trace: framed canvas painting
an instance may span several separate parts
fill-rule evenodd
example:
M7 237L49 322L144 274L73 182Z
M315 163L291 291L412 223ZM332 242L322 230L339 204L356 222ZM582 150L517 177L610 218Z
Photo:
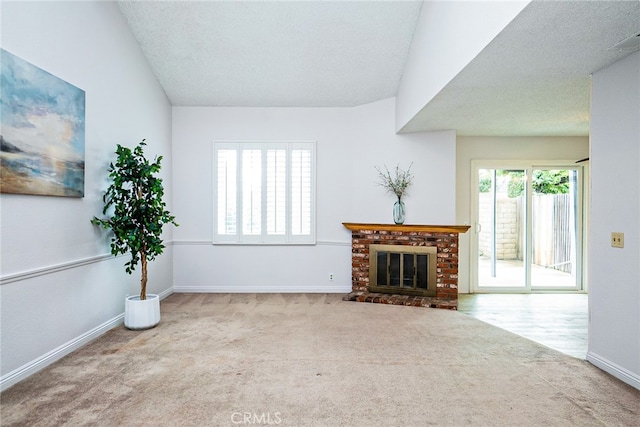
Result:
M85 91L17 57L4 49L0 49L1 60L0 117L0 192L5 193L77 197L84 197L85 107Z

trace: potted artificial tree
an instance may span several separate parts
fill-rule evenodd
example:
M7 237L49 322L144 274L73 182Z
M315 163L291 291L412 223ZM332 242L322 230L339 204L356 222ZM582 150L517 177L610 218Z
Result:
M139 295L128 296L125 301L125 326L130 329L146 329L156 326L160 320L160 307L158 295L146 293L147 279L147 263L163 252L164 246L161 236L163 226L168 223L176 225L175 218L166 209L166 205L163 200L164 190L161 179L155 175L160 171L162 156L157 157L152 163L144 155L145 140L143 139L133 150L118 144L116 149L117 161L109 165L109 177L112 181L103 197L104 206L102 213L108 217L102 219L94 217L91 222L113 232L111 243L111 255L130 253L131 258L125 265L126 272L131 275L137 264L141 263L141 287Z

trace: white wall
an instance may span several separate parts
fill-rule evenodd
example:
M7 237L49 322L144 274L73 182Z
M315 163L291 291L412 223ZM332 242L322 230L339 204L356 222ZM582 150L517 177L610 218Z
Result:
M572 163L585 158L589 156L589 142L588 137L457 137L456 210L456 223L461 224L473 224L471 200L472 192L471 185L471 160L515 160L568 161ZM459 269L459 292L464 293L470 292L470 247L472 240L472 234L477 231L472 227L468 232L460 236Z
M397 94L396 129L400 130L425 106L507 26L531 1L437 1L425 0L422 6L412 43Z
M375 166L406 167L412 162L415 182L405 200L407 208L406 223L435 224L455 224L455 132L421 133L397 136L394 131L394 98L354 108L235 108L173 107L174 206L181 226L175 230L175 291L294 292L343 292L351 290L351 233L342 226L342 222L391 223L394 198L376 185L377 177ZM317 140L317 246L229 246L211 245L212 227L212 144L213 140ZM329 273L334 275L333 283L329 281Z
M128 276L122 266L127 259L109 257L108 238L89 222L92 216L100 214L102 193L106 187L106 169L117 143L132 146L145 137L149 143L149 154L166 154L163 175L167 181L167 199L171 210L171 139L171 110L167 98L151 72L116 5L112 2L1 2L1 48L86 91L85 154L85 197L81 199L5 194L0 195L1 269L0 293L1 315L1 387L6 387L47 364L121 321L124 295L138 293L138 275ZM150 266L150 292L170 293L172 276L171 251L170 247L168 252ZM171 230L165 236L171 240Z
M619 378L640 389L640 151L640 51L594 74L592 79L591 136L591 209L590 254L591 263L590 276L590 312L588 360ZM623 232L625 236L624 248L611 248L610 241L610 232Z

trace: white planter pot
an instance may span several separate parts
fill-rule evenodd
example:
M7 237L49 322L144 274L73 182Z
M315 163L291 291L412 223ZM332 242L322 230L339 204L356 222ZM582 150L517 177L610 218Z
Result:
M152 294L147 294L147 300L140 300L140 295L130 296L125 299L125 311L124 324L126 328L134 330L139 330L152 328L160 322L160 299L158 295Z

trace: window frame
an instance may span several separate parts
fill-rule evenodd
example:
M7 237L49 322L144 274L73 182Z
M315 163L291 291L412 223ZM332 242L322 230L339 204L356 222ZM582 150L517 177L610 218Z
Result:
M246 140L214 140L212 144L212 207L213 217L212 244L251 245L316 245L316 141L300 140L291 141L273 140L264 141ZM286 149L286 185L285 208L285 232L281 234L268 234L266 216L266 197L267 191L266 152L271 149ZM261 189L261 234L243 234L242 213L243 206L242 179L242 150L261 150L262 154ZM291 206L292 202L291 167L292 162L291 155L292 151L299 149L308 150L310 155L310 201L309 234L292 234ZM236 154L236 192L235 201L236 227L235 234L221 234L218 230L218 218L219 214L218 205L218 150L234 150Z

